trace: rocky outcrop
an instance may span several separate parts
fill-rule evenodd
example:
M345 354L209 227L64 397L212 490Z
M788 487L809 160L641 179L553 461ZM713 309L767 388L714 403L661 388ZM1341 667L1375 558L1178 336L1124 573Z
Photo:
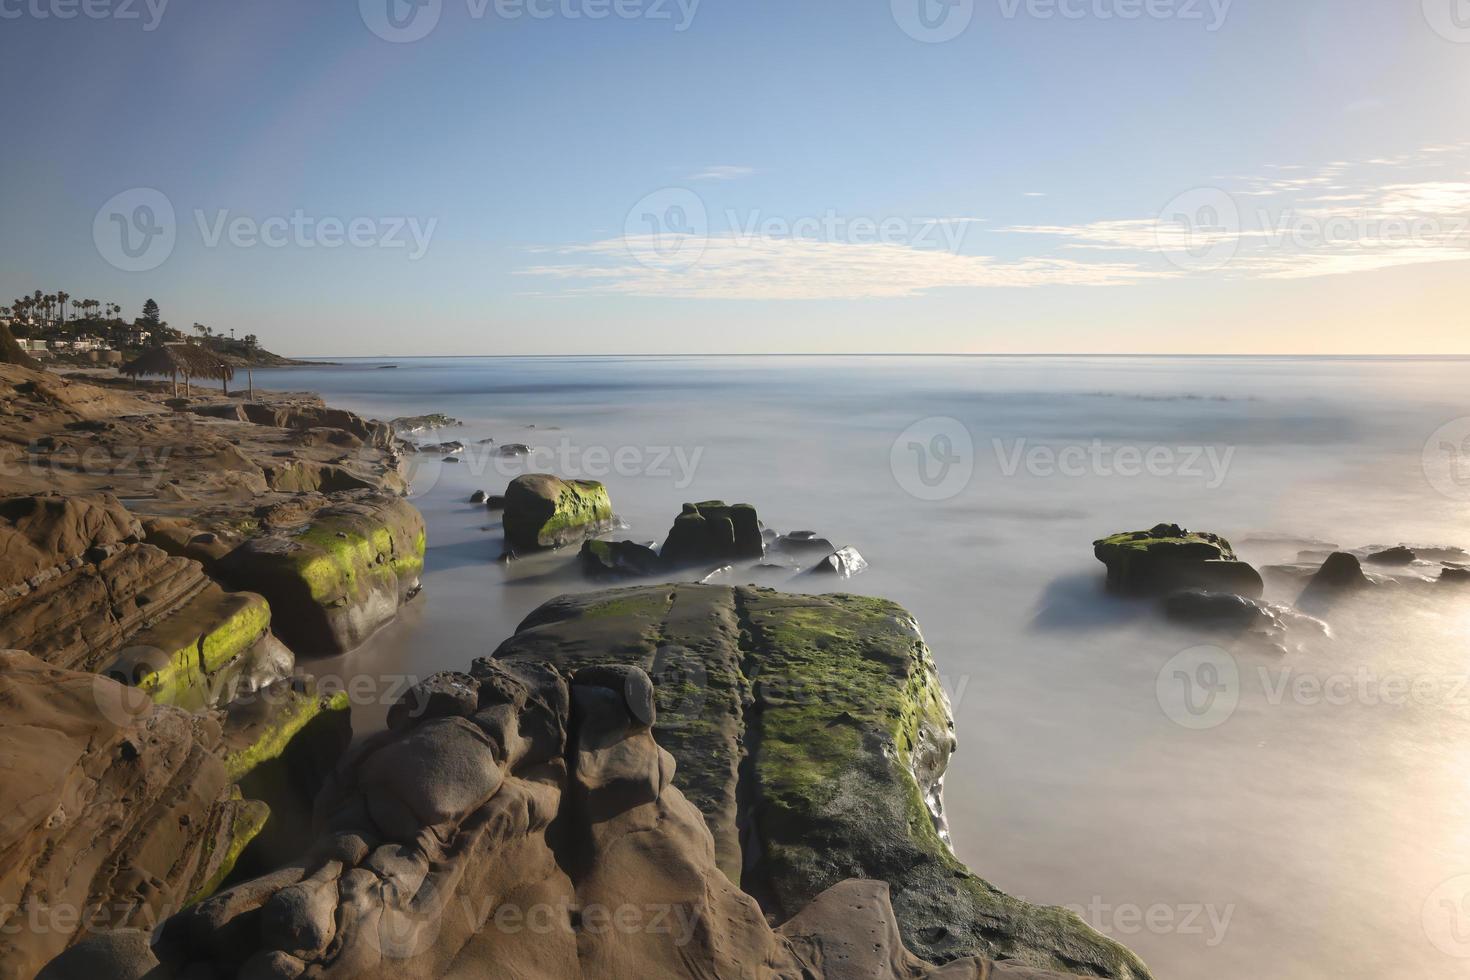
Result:
M55 668L23 652L0 652L0 797L5 803L0 818L0 961L6 976L27 977L72 942L88 933L130 926L149 929L158 918L217 886L266 817L264 804L241 800L216 752L221 730L213 719L154 704L139 693L98 675Z
M348 433L364 444L384 449L393 445L393 428L386 423L365 419L349 411L319 405L303 404L284 405L255 402L231 402L192 406L191 410L198 415L249 422L258 425L300 430L329 429Z
M426 545L422 515L402 497L364 491L338 496L335 502L312 513L308 524L250 539L216 564L218 575L235 587L264 594L274 612L277 633L300 657L348 653L395 616L399 606L418 592Z
M976 955L1109 977L1140 978L1149 974L1137 959L1064 910L1031 906L998 891L959 863L947 845L940 800L942 777L954 744L948 705L916 623L899 606L880 600L846 596L803 596L758 589L672 584L561 597L533 612L494 657L511 665L555 664L568 672L592 665L634 664L647 670L656 684L657 739L678 761L673 783L705 815L719 867L779 921L795 914L831 886L851 877L889 881L900 932L907 947L930 963Z
M1094 542L1094 554L1107 568L1107 581L1110 589L1124 594L1157 595L1183 589L1200 589L1259 598L1265 589L1260 574L1248 564L1238 559L1229 542L1219 535L1207 532L1190 532L1176 525L1160 524L1147 531L1123 532Z
M660 553L665 563L673 567L707 564L716 564L743 559L758 560L764 555L764 547L760 523L754 508L748 504L727 505L722 501L706 501L698 504L686 503L673 524Z
M850 578L862 572L868 567L868 563L856 549L849 546L835 551L820 561L810 569L810 573L821 575L834 575L841 578Z
M605 485L595 481L565 481L547 474L525 474L511 481L505 494L503 524L507 543L513 550L522 551L563 546L583 539L608 526L614 516Z
M635 668L581 670L570 679L545 664L509 664L480 660L466 673L413 698L416 711L362 745L336 773L318 801L320 836L305 858L216 895L166 922L156 944L127 931L81 945L46 967L46 980L91 980L100 974L125 980L219 976L396 978L503 976L550 977L673 977L950 978L1055 977L964 957L937 969L904 951L883 884L842 882L778 932L769 927L760 907L717 870L710 836L699 813L673 783L675 761L652 738L650 678Z
M394 418L389 424L395 431L409 434L441 428L456 426L461 424L458 420L442 413L432 413L424 415Z

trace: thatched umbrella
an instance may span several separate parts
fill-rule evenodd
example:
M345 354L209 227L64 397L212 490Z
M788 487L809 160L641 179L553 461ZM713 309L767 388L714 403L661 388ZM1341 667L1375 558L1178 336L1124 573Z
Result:
M183 375L185 383L185 396L190 395L190 382L194 377L221 380L225 394L228 394L228 381L233 378L234 370L230 364L202 348L187 344L172 344L152 348L121 368L121 372L135 379L142 375L165 376L172 378L174 396L178 394L178 376Z

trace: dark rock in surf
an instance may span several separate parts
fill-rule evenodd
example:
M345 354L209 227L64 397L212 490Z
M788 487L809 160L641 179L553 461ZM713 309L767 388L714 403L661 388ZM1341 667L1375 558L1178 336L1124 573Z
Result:
M1123 532L1094 542L1094 555L1106 566L1108 587L1115 592L1134 595L1154 595L1189 589L1232 593L1258 599L1264 592L1264 585L1260 575L1252 566L1238 559L1228 540L1211 532L1190 532L1174 524L1160 524L1147 531Z
M860 573L868 567L868 563L855 548L849 546L838 550L825 557L809 570L810 574L825 575L835 575L841 578L850 578Z
M658 575L664 567L659 555L653 548L631 541L591 540L584 542L579 557L584 571L592 577L609 577L624 576L637 577Z
M1385 565L1395 565L1399 566L1411 564L1416 561L1418 557L1414 551L1406 547L1399 546L1368 555L1364 560L1369 563Z
M1329 556L1298 598L1297 605L1305 609L1322 609L1340 597L1369 587L1371 583L1364 573L1357 557L1345 552L1338 552Z
M664 562L673 568L743 559L759 559L765 554L759 519L753 506L746 504L728 505L721 501L708 501L695 504L686 503L676 519L660 552Z

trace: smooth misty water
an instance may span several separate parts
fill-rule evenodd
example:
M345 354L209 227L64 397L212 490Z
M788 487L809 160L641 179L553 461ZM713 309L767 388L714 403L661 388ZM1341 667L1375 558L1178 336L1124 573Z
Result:
M1334 635L1285 656L1237 650L1239 706L1224 723L1200 731L1177 724L1170 658L1210 638L1164 625L1145 607L1104 597L1089 542L1105 533L1171 521L1227 534L1252 562L1287 560L1303 545L1256 541L1274 533L1356 547L1377 543L1470 544L1470 490L1439 493L1424 473L1425 443L1442 424L1469 414L1470 361L1183 358L581 358L381 359L255 374L262 387L318 390L329 402L382 418L442 410L467 423L433 437L520 443L561 451L580 476L620 458L622 471L604 477L631 539L661 540L683 501L714 498L755 503L766 523L783 530L810 529L860 550L873 567L842 587L898 600L919 618L952 697L961 746L947 778L947 804L959 856L1000 887L1036 902L1077 906L1093 924L1136 948L1161 978L1455 977L1468 970L1470 915L1452 918L1470 860L1470 692L1460 687L1470 659L1470 589L1396 589L1331 613ZM392 675L456 668L491 650L542 600L586 587L571 550L501 565L499 517L464 502L477 486L498 493L513 471L477 463L473 447L462 464L423 467L414 493L431 529L424 596L350 660L351 670ZM958 419L974 438L973 478L952 498L928 502L910 441L929 447L932 426L892 447L909 425L934 416ZM1123 476L1088 463L1064 473L1010 462L1020 447L1169 448L1182 466L1199 446L1227 465L1220 483L1206 458L1176 473L1156 448L1156 475ZM698 462L685 486L678 460Z

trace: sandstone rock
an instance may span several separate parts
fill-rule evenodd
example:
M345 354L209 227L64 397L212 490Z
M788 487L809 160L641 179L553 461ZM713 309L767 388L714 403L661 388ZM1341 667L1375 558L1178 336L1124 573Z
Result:
M317 405L296 404L287 406L252 402L231 402L196 406L191 409L197 414L211 417L245 421L258 425L304 430L323 428L334 429L349 433L366 444L379 448L389 448L393 441L393 430L389 425L375 420L366 420L349 411Z
M235 587L264 594L273 609L276 633L300 656L334 655L350 651L393 617L400 605L417 593L425 552L423 516L403 498L370 492L341 495L339 501L316 512L305 528L253 538L218 562L218 574Z
M1265 588L1260 576L1249 564L1238 560L1228 541L1219 535L1206 532L1191 533L1176 525L1160 524L1148 531L1124 532L1094 542L1095 555L1107 568L1109 589L1126 594L1161 594L1182 589L1198 589L1233 593L1259 599Z
M390 425L396 431L410 434L440 428L456 426L462 424L457 420L440 412L423 415L396 418L391 421Z
M671 782L675 764L627 699L627 692L651 692L651 683L635 668L577 673L568 681L543 664L508 665L479 660L470 671L477 685L475 714L436 717L370 738L335 774L320 798L321 838L304 859L212 897L165 922L156 946L145 950L135 934L113 934L112 941L57 959L51 976L70 980L81 967L97 975L171 980L197 976L391 978L506 976L549 977L803 977L809 980L1052 977L1023 969L1011 974L986 961L961 957L938 969L904 951L885 887L872 881L842 884L777 933L768 925L760 907L719 872L704 819Z
M764 553L764 543L755 509L749 504L728 505L721 501L706 501L698 504L686 503L671 528L660 553L665 563L674 567L725 562L741 559L760 559Z
M212 721L153 703L140 694L98 675L54 668L23 652L0 651L0 799L5 801L0 828L0 961L19 976L30 976L66 946L92 932L128 927L149 928L153 918L215 888L266 817L263 804L240 800L215 752L220 733Z
M795 914L828 888L854 876L889 881L901 936L909 949L932 963L973 955L1010 958L1037 968L1082 970L1100 976L1139 978L1149 975L1135 957L1064 910L1039 908L1005 895L965 868L947 846L939 788L954 742L949 708L931 658L913 619L892 603L859 597L789 595L761 589L669 584L560 597L533 612L494 656L515 666L551 662L569 672L595 665L637 664L655 683L655 738L677 761L672 783L705 816L719 867L778 921Z
M601 483L593 481L563 481L553 476L542 474L527 474L513 479L506 490L503 522L507 541L514 550L521 551L562 546L582 539L608 526L614 515L606 489Z

